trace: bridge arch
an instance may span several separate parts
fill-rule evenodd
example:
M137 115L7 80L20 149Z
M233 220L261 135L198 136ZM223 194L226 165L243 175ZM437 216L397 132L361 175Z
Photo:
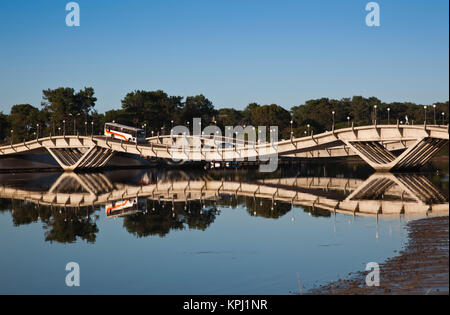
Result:
M175 145L176 138L169 136L148 138L146 143L140 144L119 141L103 136L88 137L78 136L63 136L42 138L27 142L0 147L0 156L17 154L40 148L46 148L64 170L86 169L104 167L116 152L137 155L151 159L156 159L168 161L231 161L254 160L273 155L302 158L321 158L359 156L376 170L383 171L412 169L421 167L439 152L449 142L449 131L448 126L389 125L377 125L345 128L311 136L279 141L275 143L260 143L248 141L239 141L222 137L189 136L187 145L181 148ZM202 147L197 147L192 144L202 142ZM402 154L396 155L392 152L403 150ZM186 140L186 135L181 137Z

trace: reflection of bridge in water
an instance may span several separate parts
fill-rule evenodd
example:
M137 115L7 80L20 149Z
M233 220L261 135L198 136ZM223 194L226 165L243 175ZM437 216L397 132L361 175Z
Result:
M168 178L156 179L147 173L141 179L138 185L112 183L103 173L87 174L63 173L47 191L31 191L0 185L0 198L10 198L58 208L76 208L105 206L108 215L125 215L147 210L146 201L168 202L174 204L186 204L193 201L217 201L232 196L259 199L265 199L273 203L280 202L295 206L310 207L349 215L384 216L406 214L433 215L448 214L449 208L448 197L436 187L425 176L409 174L396 175L388 173L375 173L366 180L317 177L307 178L303 177L295 178L262 179L251 182L216 180L208 176L190 179L189 176L179 176L175 179Z
M78 136L63 136L43 138L27 142L0 147L0 157L24 153L39 149L46 149L64 170L89 169L105 167L116 152L120 152L168 162L178 159L182 163L188 161L208 161L217 162L230 161L261 160L274 155L307 159L336 157L359 156L374 169L382 171L412 169L421 167L437 154L441 148L448 144L449 136L448 126L392 125L351 127L300 138L295 138L274 143L263 143L243 141L219 137L185 137L173 138L169 136L148 138L145 144L134 144L111 139L103 136L88 137ZM178 143L178 148L174 146L174 142Z

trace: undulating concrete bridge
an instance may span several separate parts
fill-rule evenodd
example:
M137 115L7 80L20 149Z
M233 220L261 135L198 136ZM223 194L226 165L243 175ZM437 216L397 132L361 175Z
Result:
M103 136L62 136L42 138L26 142L8 145L0 147L0 157L9 155L20 154L43 148L47 150L64 170L91 169L105 167L116 151L162 161L202 161L215 162L251 160L249 161L263 160L268 157L281 156L303 158L321 158L359 156L377 171L384 171L413 169L420 168L438 153L449 141L449 126L423 125L396 125L379 125L345 128L314 135L275 142L262 143L209 136L183 136L173 137L169 136L148 138L146 143L138 144L119 141Z
M113 184L104 175L91 173L81 174L68 172L62 174L47 191L33 191L5 186L0 186L0 198L11 198L48 206L66 208L77 208L124 204L128 201L143 198L161 202L186 203L193 201L219 200L227 196L243 196L249 198L260 198L288 203L294 206L305 206L327 210L331 212L362 216L388 216L404 214L409 215L444 215L449 213L449 199L424 176L410 174L398 175L387 173L376 173L366 180L335 178L290 178L268 179L251 182L216 180L206 177L198 179L159 180L143 185Z

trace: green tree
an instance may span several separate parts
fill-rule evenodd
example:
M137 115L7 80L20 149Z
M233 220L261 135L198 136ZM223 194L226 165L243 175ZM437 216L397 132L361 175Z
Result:
M50 120L49 124L52 134L55 134L57 126L62 126L64 120L66 121L67 131L73 130L69 126L75 127L84 124L84 121L88 120L92 110L94 109L97 98L94 97L94 89L90 87L86 87L75 94L74 88L60 87L60 88L43 90L43 102L40 104L43 106L44 110L48 112Z
M3 114L4 113L0 112L0 143L2 143L6 141L6 139L9 135L10 126L8 116Z
M201 95L187 97L184 103L180 114L179 123L184 124L189 121L191 124L194 118L201 118L204 125L205 124L209 124L213 121L213 117L217 114L211 101L204 96L205 95L199 94Z
M251 125L252 123L252 114L256 109L260 107L260 105L256 103L250 103L244 110L242 114L243 116L242 123L244 124Z
M219 126L223 128L223 127L228 126L234 126L232 127L239 125L243 119L243 113L239 111L232 108L223 108L225 109L220 109L217 111L216 118L217 121Z
M264 126L268 127L273 126L278 126L279 130L279 136L282 138L288 138L290 133L290 124L291 116L289 112L280 106L275 104L259 106L258 104L252 103L245 109L244 114L245 119L246 123L251 125L255 127Z
M105 111L104 118L105 122L114 122L127 125L132 123L132 118L124 109L120 109L118 110L110 110L106 112Z
M214 221L216 217L216 208L210 208L202 211L203 205L198 201L191 201L189 205L164 203L160 204L156 202L148 200L148 208L153 208L149 214L140 213L124 217L123 225L128 232L139 238L155 235L162 237L166 236L171 230L181 230L185 229L184 223L191 229L206 230Z
M62 215L57 215L55 214L52 218L46 221L44 228L49 230L45 232L45 241L53 242L66 243L75 243L78 237L87 242L88 243L95 243L96 239L96 235L99 231L99 230L95 222L80 218L77 216L72 217L68 219Z
M374 119L374 106L380 107L379 113L383 104L377 98L373 97L367 99L361 96L355 96L352 98L344 98L340 100L325 98L309 100L304 104L299 106L295 106L291 109L294 121L297 127L295 131L296 136L301 136L307 129L307 125L310 125L310 130L317 134L333 128L333 115L334 117L335 128L347 127L348 122L348 118L357 125L366 125L372 123Z
M11 109L10 116L9 114L10 128L14 131L13 136L15 142L19 141L28 140L34 137L34 134L37 130L37 124L42 123L42 119L41 114L38 108L36 108L29 104L21 104L19 105L14 105Z
M448 124L449 120L449 101L445 101L447 102L437 102L432 105L436 105L436 119L438 124L443 124L441 123Z
M122 107L126 114L123 120L134 126L140 126L145 123L156 131L160 130L162 126L167 128L171 126L171 120L174 120L175 124L177 121L178 114L182 105L181 101L183 97L175 96L169 96L164 92L160 90L156 91L147 91L137 90L126 95L122 102Z
M86 218L86 214L92 214L93 210L90 208L79 208L74 211L74 209L67 208L63 210L46 206L38 205L20 200L11 200L5 205L11 210L11 214L14 226L26 225L40 221L44 224L43 227L45 230L45 240L50 242L73 243L79 238L89 243L94 243L96 239L96 235L99 231L96 223L91 220ZM3 208L2 202L0 202L0 209Z

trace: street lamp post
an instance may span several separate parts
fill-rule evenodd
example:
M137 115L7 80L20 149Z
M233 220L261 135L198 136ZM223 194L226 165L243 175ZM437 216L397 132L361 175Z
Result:
M80 116L81 114L79 113L75 114L69 113L69 116L73 117L74 123L74 135L76 135L76 116Z
M441 113L442 117L442 125L444 125L445 121L445 112L443 112Z
M15 130L11 129L11 147L13 144L13 135L14 131Z
M292 140L293 134L293 120L290 120L290 134Z
M347 116L347 120L348 122L347 127L350 127L350 116Z
M75 132L75 116L71 113L69 113L69 116L73 118L74 122L74 134Z
M377 125L377 105L374 105L374 125Z
M94 130L93 132L94 127L94 123L92 120L91 125L91 139L93 136L93 134Z
M335 111L332 111L332 119L333 123L332 125L332 129L334 132L335 124Z
M388 116L388 126L390 123L390 108L387 108Z
M87 121L84 122L85 126L85 136L87 136L87 123L88 125Z
M36 139L40 138L39 137L39 124L36 124Z
M63 134L65 137L65 129L66 131L65 126L66 121L64 119L63 122Z
M310 124L307 124L308 134L309 136L310 134L310 126L311 128Z
M424 106L424 123L426 126L427 122L427 106Z
M436 106L434 103L433 107L434 121L434 125L436 125Z

